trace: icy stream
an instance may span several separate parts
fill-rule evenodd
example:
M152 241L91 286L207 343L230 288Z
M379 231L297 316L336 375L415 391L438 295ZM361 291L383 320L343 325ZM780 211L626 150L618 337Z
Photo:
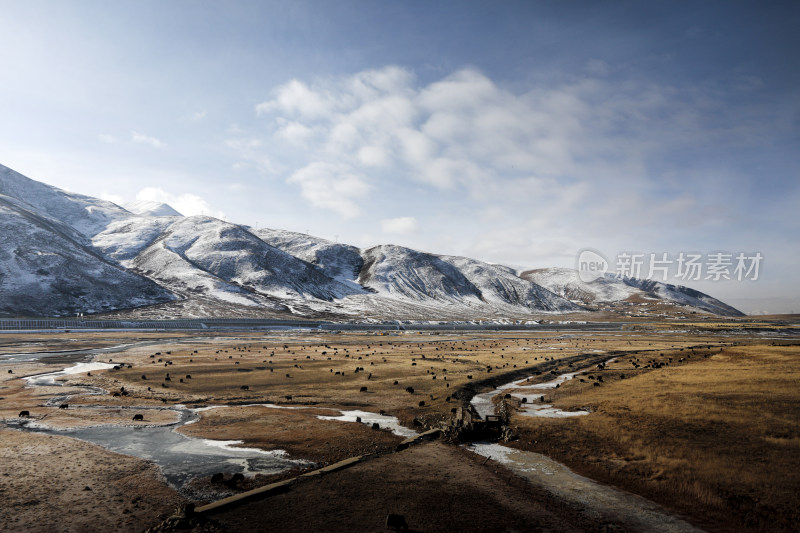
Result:
M165 425L101 425L64 429L55 429L34 421L21 421L11 426L22 430L57 435L65 435L98 445L111 451L148 460L158 465L169 483L177 489L183 489L192 478L211 475L218 472L239 473L246 475L278 473L295 466L309 464L305 461L290 459L282 450L272 451L240 447L242 440L223 441L190 437L179 432L177 428L198 422L200 412L228 407L223 405L215 405L199 408L193 408L178 405L170 407L125 407L132 413L143 413L154 410L172 410L178 415L178 422ZM363 411L341 411L331 408L332 416L318 415L319 419L361 423L371 425L375 423L397 435L404 437L416 436L416 432L400 425L396 417ZM114 364L96 362L92 363L78 363L59 371L25 377L28 387L61 387L65 385L58 378L81 373L112 368ZM88 386L75 386L82 392L56 396L47 401L48 405L56 405L76 394L106 394L106 390ZM284 406L273 404L249 404L253 406L281 409L304 409L304 406ZM81 406L82 409L110 409L105 406Z
M264 451L259 449L236 447L242 441L221 441L189 437L174 430L197 420L197 415L192 409L177 407L172 409L179 413L181 419L177 423L164 426L131 426L108 425L59 430L28 426L27 430L56 435L65 435L96 444L111 451L151 461L160 467L166 479L173 486L181 490L193 478L211 475L217 472L240 473L246 475L278 473L304 462L289 459L282 451Z
M510 393L512 397L524 399L525 403L520 403L520 414L537 417L558 418L578 416L589 414L589 411L566 411L554 408L549 404L543 404L538 401L543 390L553 389L571 379L581 371L577 371L560 375L551 381L529 385L522 385L530 378L523 378L500 386L495 390L476 395L471 402L476 411L484 418L488 415L494 415L495 406L491 401L493 397L508 390L525 391Z
M267 451L254 448L237 447L243 441L222 441L189 437L175 430L179 427L196 422L199 418L198 412L214 407L193 409L180 405L166 408L146 407L125 407L132 413L145 413L149 411L167 409L176 412L179 418L178 422L165 425L101 425L63 429L54 429L40 423L22 420L9 426L17 429L55 435L65 435L95 444L112 451L148 460L159 466L168 482L177 489L183 489L191 479L220 472L239 473L246 475L277 473L307 462L288 458L283 450ZM64 385L57 378L69 375L110 368L115 365L104 363L78 363L60 371L26 377L27 385L35 387L59 387ZM102 394L108 392L95 387L80 386L81 394ZM51 398L46 404L55 405L73 394ZM105 406L81 406L82 409L109 409Z
M356 410L350 411L341 411L341 414L337 416L317 416L322 420L334 420L348 422L360 422L370 426L374 423L378 423L381 428L389 429L393 434L403 437L409 438L419 435L416 431L407 428L401 425L396 417L388 415L382 415L364 411Z

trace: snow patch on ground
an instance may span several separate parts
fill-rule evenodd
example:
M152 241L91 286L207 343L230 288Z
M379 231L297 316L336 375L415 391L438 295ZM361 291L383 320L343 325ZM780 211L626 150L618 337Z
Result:
M370 426L374 423L378 423L382 429L388 429L396 435L407 438L416 436L418 433L401 425L396 417L387 415L382 415L359 410L350 410L348 411L342 411L340 415L334 416L328 416L318 415L317 418L323 420L333 420L347 422L356 422L359 417L362 423Z

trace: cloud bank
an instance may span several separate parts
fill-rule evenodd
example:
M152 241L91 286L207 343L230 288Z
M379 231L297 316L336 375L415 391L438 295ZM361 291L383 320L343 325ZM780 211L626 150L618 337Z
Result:
M309 83L294 79L272 90L272 96L254 108L271 133L267 138L229 141L229 147L238 148L243 159L274 158L276 153L299 154L294 160L288 156L271 170L288 169L288 183L298 187L309 204L350 217L359 215L361 203L388 180L403 181L439 191L458 191L488 205L515 203L522 199L544 210L560 211L586 199L624 195L633 203L664 197L664 186L653 182L665 178L667 168L658 160L666 154L695 146L699 141L733 143L746 140L756 133L741 126L739 113L721 114L707 92L675 89L640 83L608 83L601 75L608 67L591 62L586 76L558 84L540 84L521 93L502 88L476 69L467 68L423 85L410 70L395 66ZM672 175L666 187L676 192L685 185L684 177ZM694 205L691 197L683 198L684 207Z

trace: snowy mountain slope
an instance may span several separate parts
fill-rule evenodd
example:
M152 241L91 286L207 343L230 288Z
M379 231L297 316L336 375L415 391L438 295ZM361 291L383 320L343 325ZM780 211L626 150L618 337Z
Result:
M164 237L160 237L126 263L134 270L153 280L177 294L183 299L199 296L212 299L244 306L257 307L261 303L259 299L244 289L214 275L194 265L182 255L166 246Z
M381 245L363 251L364 262L358 280L361 285L373 289L376 293L402 297L413 300L425 300L430 299L455 303L466 300L471 300L475 303L481 302L481 292L457 268L434 255L394 245Z
M92 245L108 257L119 262L125 266L141 252L156 240L175 220L165 217L149 217L137 216L113 222L103 231L91 238Z
M442 260L450 264L463 273L470 282L480 290L483 300L494 305L504 305L519 306L538 311L557 311L561 312L582 311L581 307L569 301L534 282L520 278L513 269L500 265L493 265L465 257L441 256Z
M520 277L538 284L559 295L569 300L591 305L599 303L623 301L639 293L636 289L615 279L608 279L601 277L589 283L584 282L580 279L576 270L565 268L546 268L542 269L531 270L520 273Z
M358 248L299 233L272 229L261 229L253 232L265 241L295 256L318 266L328 275L363 290L362 285L375 295L356 304L357 299L351 296L343 304L346 309L360 308L362 312L372 306L385 309L388 304L403 315L440 316L454 313L453 304L465 306L465 311L493 315L493 308L513 315L528 311L580 310L579 307L517 276L512 269L465 258L432 255L397 246L379 246L361 252ZM391 297L391 302L382 297Z
M126 210L137 215L158 217L163 216L184 216L167 204L159 202L146 200L140 200L128 203L123 206Z
M251 295L263 295L281 299L308 298L331 300L354 293L353 289L327 276L318 268L268 244L241 226L230 224L210 217L195 216L191 217L160 217L156 220L145 218L116 223L94 238L93 242L107 255L114 258L175 290L218 294L220 298L249 299Z
M687 288L644 280L618 280L608 276L586 284L570 269L529 270L518 275L513 269L463 257L443 256L392 245L376 246L365 250L290 231L251 228L206 217L184 217L165 204L132 204L133 213L109 202L66 192L27 178L0 165L0 313L44 315L105 311L151 306L134 312L164 318L172 316L252 316L289 314L330 318L428 320L502 320L531 318L531 314L583 311L584 306L629 314L629 306L661 304L734 316L738 311L709 296Z
M683 305L700 309L719 315L728 316L743 316L742 312L710 296L691 288L644 279L633 279L627 278L623 281L628 285L637 288L649 296Z
M504 314L508 316L522 316L530 312L579 311L580 307L530 282L517 277L512 269L462 257L440 256L393 245L382 245L363 251L364 263L358 281L375 292L375 296L369 299L383 303L389 297L393 300L392 305L410 310L416 308L423 311L420 317L441 316L447 313L465 318L472 312L472 318Z
M627 278L619 279L612 274L607 274L589 282L581 281L577 270L562 268L548 268L521 272L520 277L534 282L567 299L598 307L619 302L662 302L689 307L724 316L742 316L740 311L710 296L690 288L644 279Z
M253 287L256 291L282 296L292 296L297 295L328 300L342 297L352 292L349 288L325 275L317 268L266 243L242 227L207 217L190 217L174 224L170 229L171 234L166 240L166 245L180 253L195 264L219 277Z
M366 292L363 288L355 282L360 272L364 262L359 249L351 245L336 243L323 239L300 233L282 230L266 229L256 229L248 228L265 242L319 268L328 276L347 285L357 292Z
M26 210L4 195L0 195L0 233L3 237L0 249L0 315L13 316L58 316L71 315L79 312L90 313L155 304L172 300L174 296L150 280L139 276L107 261L95 251L72 238L73 229Z
M84 235L90 237L102 230L110 223L130 216L129 212L113 203L83 195L68 192L30 179L0 164L0 194L10 197L18 201L30 211L46 215L65 223Z

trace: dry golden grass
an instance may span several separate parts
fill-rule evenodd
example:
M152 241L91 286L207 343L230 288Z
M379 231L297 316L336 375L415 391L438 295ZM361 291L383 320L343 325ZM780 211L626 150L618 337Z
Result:
M521 425L523 437L520 446L548 454L595 478L617 484L669 504L693 516L705 519L705 525L715 529L794 530L800 518L797 505L800 488L800 349L796 346L753 345L697 351L693 357L677 363L692 352L671 351L650 359L666 361L673 357L672 365L654 370L633 369L628 356L602 370L588 372L596 379L574 380L548 396L561 408L590 407L592 415L567 420L537 419L519 416L513 420ZM601 374L605 377L602 386L592 385Z
M124 397L85 397L82 401L112 405L151 402L195 404L218 403L258 403L263 402L386 410L408 423L415 417L446 416L456 403L455 392L467 385L510 372L518 372L543 362L588 353L599 355L611 350L655 350L690 345L698 340L677 339L675 335L626 333L624 337L611 335L563 336L556 333L507 334L486 332L446 335L423 335L407 332L394 336L379 336L360 333L324 334L241 335L234 339L218 338L200 338L178 344L168 344L138 349L110 359L127 362L132 367L73 378L77 381L115 391L124 386L129 394ZM413 395L406 392L407 386L414 389Z

